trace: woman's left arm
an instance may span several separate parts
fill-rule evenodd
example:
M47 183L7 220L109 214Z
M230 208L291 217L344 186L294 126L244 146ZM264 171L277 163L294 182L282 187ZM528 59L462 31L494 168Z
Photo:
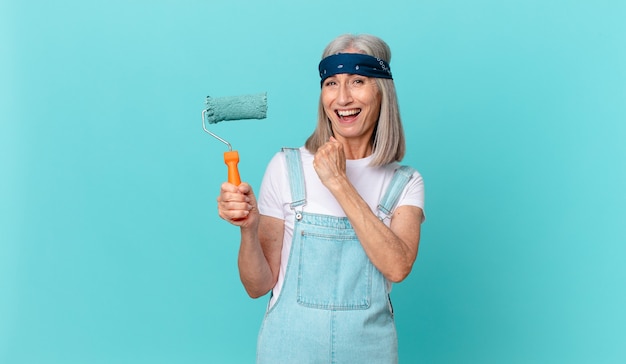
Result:
M395 209L391 219L390 227L388 227L374 214L366 203L346 178L337 184L331 191L345 212L353 227L360 242L369 258L387 279L393 282L399 282L405 279L411 271L417 256L420 237L420 230L423 211L419 207L411 206L401 206Z
M352 225L366 253L371 261L381 272L388 279L393 282L399 282L406 278L411 271L417 256L423 211L419 207L411 206L401 206L396 208L391 219L390 227L388 227L372 212L370 208L347 178L345 171L345 160L341 144L331 142L322 147L315 156L314 167L322 182L338 201Z

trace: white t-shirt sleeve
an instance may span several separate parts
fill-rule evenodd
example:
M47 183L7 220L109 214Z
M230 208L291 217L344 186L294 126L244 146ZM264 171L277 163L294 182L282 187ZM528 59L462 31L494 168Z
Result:
M272 158L267 167L262 181L260 190L257 198L257 202L260 214L284 220L285 219L284 210L284 205L285 201L284 196L285 192L289 193L290 189L289 184L284 153L279 152Z

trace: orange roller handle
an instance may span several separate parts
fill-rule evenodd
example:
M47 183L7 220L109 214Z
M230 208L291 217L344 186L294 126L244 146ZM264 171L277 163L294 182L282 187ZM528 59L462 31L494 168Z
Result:
M224 153L224 161L228 168L228 182L238 186L241 182L239 173L237 165L239 161L239 156L237 151L228 151Z

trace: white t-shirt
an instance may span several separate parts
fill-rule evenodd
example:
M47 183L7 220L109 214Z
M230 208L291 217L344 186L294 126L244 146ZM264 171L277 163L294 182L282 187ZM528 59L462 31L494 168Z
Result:
M285 227L278 280L273 290L273 296L270 302L270 307L274 304L280 293L283 284L289 257L293 235L295 212L289 207L292 200L289 180L288 165L284 153L280 152L275 155L268 165L263 179L258 197L258 206L260 214L284 220ZM346 160L346 172L350 181L373 212L377 215L377 207L385 192L399 164L393 163L379 167L372 167L368 165L374 156L369 156L364 159ZM302 207L302 211L339 217L346 217L345 213L330 191L323 185L312 165L314 155L302 146L300 150L302 160L306 195L306 204ZM407 205L416 206L424 210L424 186L422 176L416 171L401 195L396 206ZM389 226L389 219L384 219L385 223Z

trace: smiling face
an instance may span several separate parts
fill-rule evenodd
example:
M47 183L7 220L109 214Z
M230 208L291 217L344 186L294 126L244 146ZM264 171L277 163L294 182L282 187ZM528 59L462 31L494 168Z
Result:
M374 130L380 114L381 96L375 79L359 75L349 74L337 74L326 79L322 85L321 98L324 109L330 121L335 138L341 142L349 144L369 145Z

